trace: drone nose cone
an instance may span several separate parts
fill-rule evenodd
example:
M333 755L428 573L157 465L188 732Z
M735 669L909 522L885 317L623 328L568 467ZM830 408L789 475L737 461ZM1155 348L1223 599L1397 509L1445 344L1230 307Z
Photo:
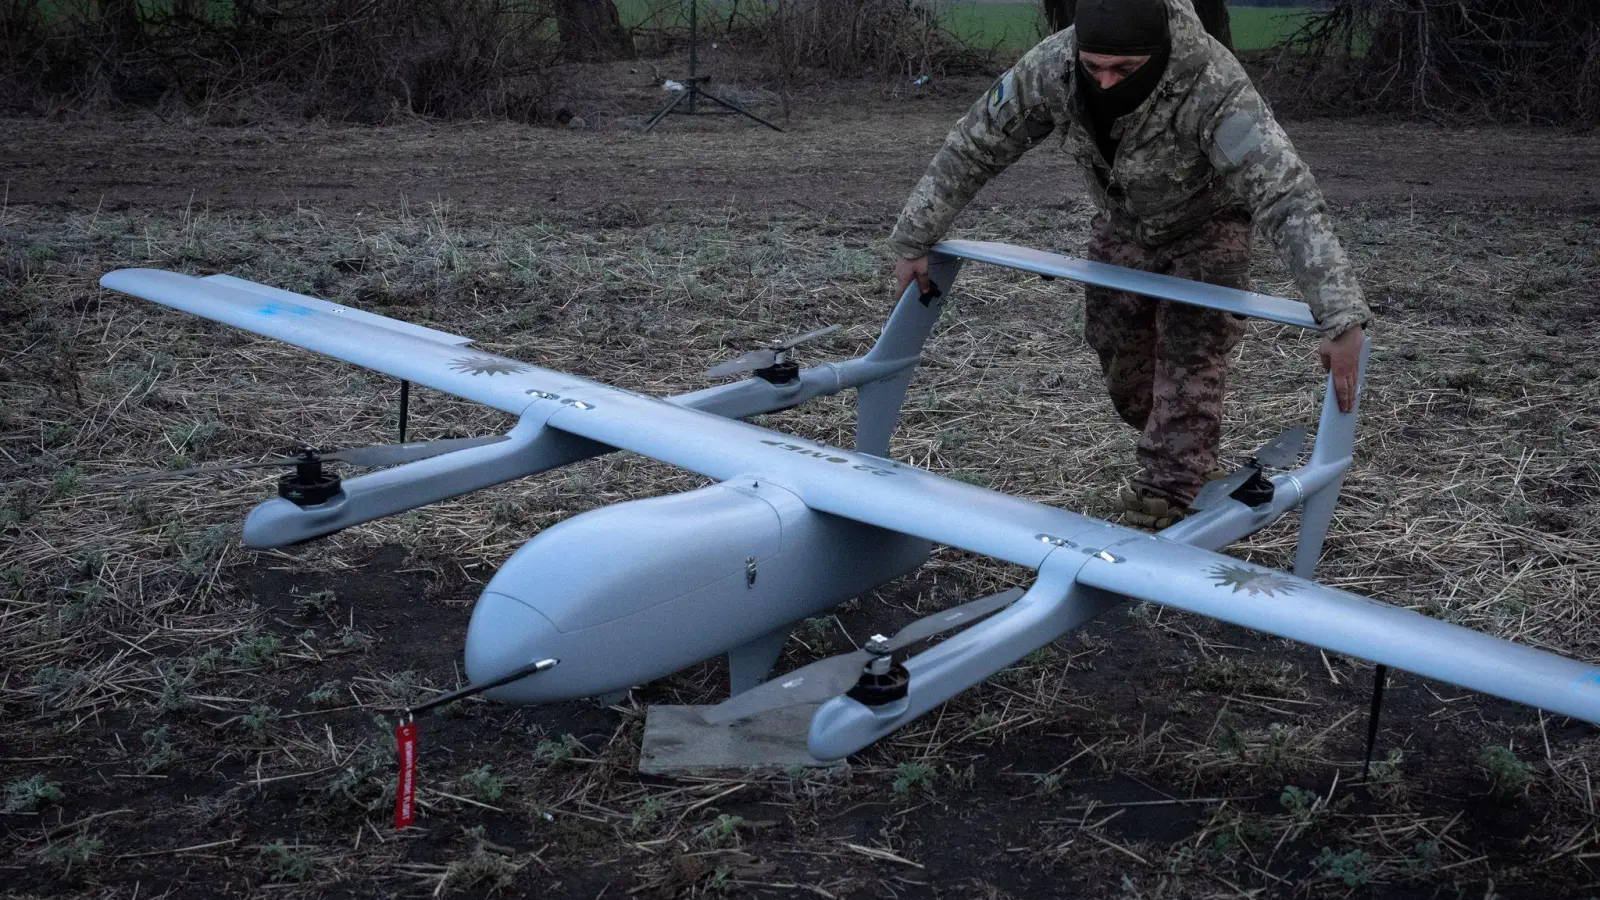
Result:
M474 683L491 681L544 658L559 658L558 647L559 633L546 617L527 605L507 595L491 591L482 594L475 607L468 630L465 651L465 664L469 680ZM484 696L500 702L513 703L537 702L547 686L548 673L539 673L488 691Z

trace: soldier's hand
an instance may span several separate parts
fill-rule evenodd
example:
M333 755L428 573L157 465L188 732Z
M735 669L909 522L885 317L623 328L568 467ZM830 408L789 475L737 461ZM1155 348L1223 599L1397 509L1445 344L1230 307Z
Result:
M1358 326L1345 332L1335 339L1323 339L1320 348L1321 361L1325 369L1332 374L1336 399L1341 413L1348 413L1352 411L1356 395L1359 366L1364 330Z
M894 269L895 289L894 298L897 302L914 279L924 297L932 291L932 284L929 274L928 258L924 256L916 259L908 260L902 259L897 261Z

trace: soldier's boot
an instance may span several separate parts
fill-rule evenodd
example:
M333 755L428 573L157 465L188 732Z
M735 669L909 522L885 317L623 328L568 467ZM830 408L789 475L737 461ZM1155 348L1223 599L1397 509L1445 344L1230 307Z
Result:
M1120 488L1119 495L1123 508L1122 522L1135 527L1159 531L1174 524L1189 515L1191 511L1186 502L1170 494L1136 483L1130 483ZM1205 480L1210 483L1228 474L1219 468L1205 474Z

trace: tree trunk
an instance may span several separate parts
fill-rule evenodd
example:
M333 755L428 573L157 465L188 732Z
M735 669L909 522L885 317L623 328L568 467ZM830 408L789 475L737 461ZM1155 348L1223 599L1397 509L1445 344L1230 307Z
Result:
M560 46L564 55L571 59L593 61L600 61L632 56L631 40L621 24L618 12L613 0L556 0L554 4L558 28Z
M1073 24L1077 4L1077 0L1042 0L1046 19L1049 28L1052 33L1063 30Z
M1233 50L1229 12L1225 0L1194 0L1194 7L1206 32L1220 42L1231 51Z

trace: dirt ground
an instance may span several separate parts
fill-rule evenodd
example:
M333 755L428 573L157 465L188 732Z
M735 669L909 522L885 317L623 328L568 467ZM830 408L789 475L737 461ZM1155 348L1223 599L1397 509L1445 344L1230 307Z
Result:
M479 338L489 349L654 394L704 387L703 368L771 337L838 321L844 330L808 351L809 360L855 355L871 343L888 309L880 240L939 139L980 81L897 97L871 85L812 102L763 103L785 134L733 118L672 119L651 136L633 130L660 99L643 85L584 127L200 125L141 117L0 123L6 203L0 210L0 571L1 883L13 897L499 895L552 897L1589 897L1600 891L1592 777L1600 745L1593 727L1395 673L1372 777L1361 777L1370 665L1152 606L1125 607L1028 658L853 759L845 772L675 780L636 774L646 705L721 699L726 671L714 660L616 702L518 710L469 701L423 719L419 826L393 832L390 708L457 684L467 616L494 567L543 527L602 504L698 486L701 480L620 454L381 521L281 553L242 549L237 524L273 488L268 476L234 475L107 490L85 476L258 456L301 441L340 447L389 439L395 428L392 381L97 289L99 274L129 264L232 273ZM1600 380L1591 338L1600 315L1600 155L1589 134L1312 120L1288 128L1320 179L1380 320L1359 452L1319 575L1329 583L1583 659L1600 659L1597 406ZM1040 501L1104 516L1133 456L1082 340L1077 288L973 267L930 345L891 452L899 459ZM789 669L1028 573L943 550L922 570L798 628L781 665ZM1077 251L1090 214L1067 160L1045 147L1002 177L960 221L960 235ZM1287 426L1312 422L1319 393L1313 341L1288 329L1253 325L1232 386L1226 441L1236 455ZM421 439L491 433L510 424L497 413L418 390L412 432ZM762 421L812 438L848 444L854 408L838 397ZM1233 548L1237 556L1284 567L1293 553L1292 519ZM1261 290L1295 293L1267 247L1254 271Z
M986 88L982 79L957 78L929 89L819 88L820 98L751 105L785 129L781 134L732 116L672 117L649 136L637 130L664 95L639 76L607 82L616 89L611 112L578 129L542 129L516 125L419 123L383 128L280 124L235 128L200 127L142 117L65 127L46 121L10 121L0 160L13 203L170 209L180 205L216 210L377 205L447 201L479 210L516 210L533 216L611 204L689 206L726 203L748 211L789 204L820 211L846 206L891 216L965 102ZM1592 214L1600 210L1600 151L1590 134L1518 129L1439 129L1417 124L1315 120L1297 123L1292 136L1332 201L1394 204L1487 202L1554 207ZM1080 195L1070 159L1059 153L1035 152L987 188L981 200L1006 206L1052 205Z

